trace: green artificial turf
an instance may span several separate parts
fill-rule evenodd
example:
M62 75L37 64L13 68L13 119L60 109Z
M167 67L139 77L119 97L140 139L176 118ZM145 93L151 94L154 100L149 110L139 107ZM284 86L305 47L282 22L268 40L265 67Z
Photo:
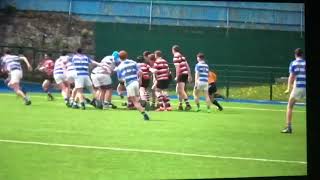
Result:
M237 177L307 175L307 164L288 162L275 162L256 160L215 158L211 157L189 156L178 154L140 152L144 150L151 150L164 152L219 156L220 157L234 157L275 160L298 161L306 162L306 118L305 107L295 107L293 127L294 134L281 134L280 130L284 127L285 105L264 105L221 102L225 109L221 112L215 110L210 113L206 112L204 103L201 112L148 112L152 120L148 121L142 120L142 115L134 110L125 110L120 107L121 101L116 97L114 102L121 108L114 110L97 110L89 106L84 110L69 109L64 104L62 99L57 97L55 101L47 101L45 94L31 94L32 106L24 106L21 99L17 99L14 94L0 94L0 178L8 180L38 180L43 179L50 180L115 179L157 179ZM98 149L49 145L10 143L1 140L17 140L23 142L35 142L119 148L134 149L139 151L133 151L114 149Z

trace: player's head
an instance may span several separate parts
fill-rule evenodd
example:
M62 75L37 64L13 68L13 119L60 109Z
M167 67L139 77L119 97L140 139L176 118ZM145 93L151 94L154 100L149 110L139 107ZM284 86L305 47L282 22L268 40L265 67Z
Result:
M162 57L162 52L159 50L157 50L153 53L155 54L155 58L159 58Z
M154 63L156 59L154 54L149 54L148 57L148 61L150 65L154 65L152 64Z
M151 53L150 51L144 51L143 53L143 57L144 57L146 61L148 59L148 55L152 54Z
M205 59L204 53L199 52L197 55L197 61L204 61Z
M136 62L139 63L143 63L145 60L143 56L139 56L136 58Z
M11 54L11 49L6 47L5 49L4 47L4 54Z
M66 56L68 54L67 50L63 50L61 53L62 56Z
M180 46L176 45L172 46L172 53L179 52L181 53L181 49Z
M83 52L83 49L81 48L77 48L76 52L80 54L84 53Z
M128 53L126 51L122 50L119 52L119 56L122 61L127 59L128 57Z
M302 58L303 56L303 52L301 48L299 48L295 49L295 53L294 51L295 55L295 58Z

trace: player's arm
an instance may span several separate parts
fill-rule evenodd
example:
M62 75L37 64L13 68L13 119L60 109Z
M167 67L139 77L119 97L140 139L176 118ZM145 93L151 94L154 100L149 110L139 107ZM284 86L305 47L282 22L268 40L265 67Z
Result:
M29 62L27 58L23 56L22 56L19 58L25 62L27 66L29 71L32 71L32 67Z
M287 88L285 92L285 93L289 93L291 89L295 79L296 78L294 73L290 73L288 80L288 83Z
M190 67L187 61L186 62L186 63L188 71L188 78L189 84L192 80L192 76Z

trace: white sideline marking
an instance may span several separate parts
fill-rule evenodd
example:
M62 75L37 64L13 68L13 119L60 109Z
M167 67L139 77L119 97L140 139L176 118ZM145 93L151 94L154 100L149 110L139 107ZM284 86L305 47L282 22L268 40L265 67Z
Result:
M253 161L273 162L282 163L303 164L307 164L307 162L303 161L298 161L278 160L267 159L257 158L252 158L236 157L226 156L206 155L197 154L183 153L174 152L162 151L154 150L134 149L125 148L107 147L98 146L78 145L67 144L49 143L40 142L26 141L12 140L0 139L0 142L4 143L25 144L37 145L46 146L67 147L73 148L92 149L119 151L133 152L144 153L164 154L171 155L183 156L200 157L208 158L225 159L242 160Z
M224 107L232 109L236 109L249 110L266 111L282 112L286 112L286 110L278 109L274 109L258 108L243 107L231 106L224 106ZM7 96L16 96L15 94L1 93L0 94L0 95ZM32 97L39 98L45 98L46 96L33 95L30 97L34 98ZM293 112L305 113L307 111L295 110ZM112 100L118 102L120 101L124 101L122 100Z

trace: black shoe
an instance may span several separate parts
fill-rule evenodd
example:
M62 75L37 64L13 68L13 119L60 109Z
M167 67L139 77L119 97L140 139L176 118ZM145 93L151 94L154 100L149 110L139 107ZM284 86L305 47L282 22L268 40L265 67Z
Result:
M26 100L28 101L25 101L25 105L31 105L31 101L30 100Z
M87 104L91 104L92 102L90 99L86 98L85 97L85 101Z
M144 115L143 113L144 120L150 120L149 116L145 113Z
M218 110L221 111L224 109L222 107L218 107Z
M84 110L86 109L85 104L81 104L81 109Z
M181 105L179 105L178 108L179 111L183 111L183 106Z
M51 95L53 94L48 94L48 99L49 101L53 101L54 99L55 98Z
M280 132L282 133L287 133L291 134L292 132L292 128L287 127Z
M71 106L73 107L71 108L75 109L79 109L79 106L76 104L75 104Z
M117 106L111 103L108 105L111 106L112 109L116 109L117 107Z
M124 96L122 95L119 96L121 97L119 98L124 99Z
M125 106L129 105L126 103L128 102L124 102L120 105Z
M192 110L191 109L191 105L186 105L185 110L186 111Z

